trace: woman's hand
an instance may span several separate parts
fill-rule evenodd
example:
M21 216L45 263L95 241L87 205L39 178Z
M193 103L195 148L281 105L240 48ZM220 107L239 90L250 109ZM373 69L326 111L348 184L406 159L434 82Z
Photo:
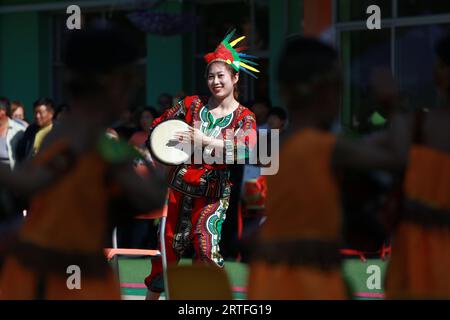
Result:
M180 142L193 144L195 146L199 146L203 147L208 145L212 142L212 138L209 137L204 134L201 130L191 127L189 127L187 131L181 131L177 132L174 134L174 138Z

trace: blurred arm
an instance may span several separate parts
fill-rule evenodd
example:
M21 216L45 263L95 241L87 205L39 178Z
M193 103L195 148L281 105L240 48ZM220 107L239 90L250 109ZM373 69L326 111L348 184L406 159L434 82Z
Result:
M357 140L352 140L341 137L338 138L333 156L334 163L337 167L360 169L372 169L401 170L406 165L408 158L408 154L411 143L411 132L412 116L403 114L395 114L392 119L392 123L389 129L384 133L377 135L377 137L371 141Z

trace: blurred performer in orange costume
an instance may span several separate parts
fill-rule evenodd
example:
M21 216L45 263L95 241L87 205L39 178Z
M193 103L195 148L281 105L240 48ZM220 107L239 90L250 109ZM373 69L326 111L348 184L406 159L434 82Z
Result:
M335 172L336 167L343 168L399 168L403 163L403 159L382 147L370 146L338 137L330 131L337 114L340 100L341 73L337 54L334 49L314 39L299 37L291 37L287 42L281 54L278 71L278 79L281 97L289 112L291 119L291 127L281 148L279 160L279 171L276 175L268 177L267 212L267 221L262 227L259 242L254 249L249 279L248 298L253 299L344 299L348 297L341 273L341 264L339 251L342 239L342 216L340 192Z
M404 191L404 201L399 220L393 239L392 255L386 277L386 292L387 298L396 299L432 299L436 298L445 299L450 299L450 277L448 273L450 266L450 255L448 254L450 246L450 97L450 36L446 36L437 47L437 63L435 67L435 79L437 87L445 102L443 107L432 109L429 113L419 112L411 123L413 133L410 137L413 145L409 154L409 159L405 174Z
M30 163L12 174L0 167L0 181L21 194L31 197L30 211L19 233L17 241L10 251L0 277L0 299L120 299L119 285L104 256L103 250L110 235L109 221L120 219L120 215L135 215L161 207L164 200L164 184L152 173L153 180L137 176L133 168L132 161L135 155L132 147L112 141L105 136L105 131L123 112L128 107L135 84L135 63L137 59L135 47L124 32L112 26L103 24L79 31L74 31L70 34L65 53L66 79L65 86L70 97L71 112L61 122L57 129L49 135L40 154ZM80 268L80 290L68 288L68 267L74 265Z

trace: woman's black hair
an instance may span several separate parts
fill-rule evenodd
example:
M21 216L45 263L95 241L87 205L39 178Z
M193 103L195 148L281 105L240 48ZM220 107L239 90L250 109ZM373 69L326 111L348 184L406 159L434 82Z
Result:
M11 105L9 99L5 97L0 97L0 110L5 110L6 115L9 117L11 116Z
M144 112L148 112L152 115L154 119L158 118L161 114L160 113L157 109L151 106L145 106L147 107L142 107L137 109L134 114L134 119L135 123L139 128L140 126L140 120Z
M55 112L55 109L54 102L52 99L48 98L40 98L34 102L33 105L33 110L34 110L38 107L43 105L46 106L47 110L51 112Z

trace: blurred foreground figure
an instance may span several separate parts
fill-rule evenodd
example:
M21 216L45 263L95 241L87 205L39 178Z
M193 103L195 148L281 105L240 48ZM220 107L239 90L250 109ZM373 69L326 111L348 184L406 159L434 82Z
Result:
M281 54L278 75L281 96L291 116L291 129L280 151L280 168L278 174L268 177L267 214L267 221L262 227L259 242L254 249L249 280L248 298L253 299L346 299L347 294L341 273L341 264L339 251L342 240L342 218L340 193L335 172L335 168L378 168L395 169L402 166L402 157L390 151L388 147L371 146L337 137L330 131L334 120L337 116L340 99L341 74L337 54L334 49L316 40L300 37L291 37L287 42Z
M437 87L445 102L443 107L434 109L427 113L418 112L415 118L411 137L413 145L409 154L409 161L405 172L404 193L404 203L400 214L400 218L393 241L392 256L389 265L386 278L386 292L388 298L397 299L450 298L450 277L448 273L450 269L450 131L450 37L445 37L437 47L438 60L435 69L435 79Z
M104 25L70 33L65 55L66 76L65 86L70 97L71 111L49 135L44 143L40 154L15 173L10 173L0 166L0 183L8 185L17 192L31 198L30 211L20 232L17 241L10 251L0 277L0 299L120 299L119 285L103 254L105 243L110 236L108 222L121 216L144 213L162 206L164 198L164 184L152 173L153 180L140 177L134 171L132 161L135 155L131 146L114 142L105 136L106 128L116 120L128 106L135 83L134 63L137 57L135 47L126 34L111 26ZM78 281L68 279L73 273L69 266L79 267L80 272ZM78 283L81 288L68 288Z

